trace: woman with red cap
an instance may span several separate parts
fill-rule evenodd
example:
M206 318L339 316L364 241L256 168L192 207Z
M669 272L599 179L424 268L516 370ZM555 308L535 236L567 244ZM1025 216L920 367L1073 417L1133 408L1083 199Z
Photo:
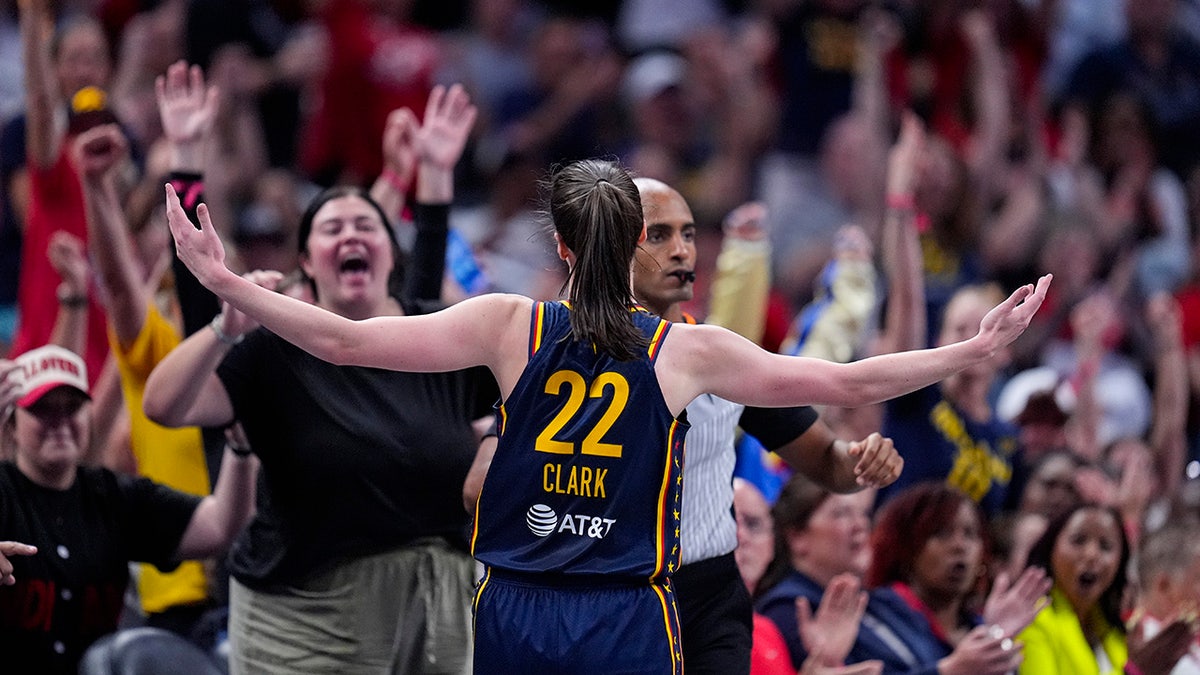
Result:
M0 653L21 672L75 673L80 656L94 640L117 629L131 561L149 562L168 571L184 559L203 559L222 553L251 516L256 462L247 451L227 445L218 483L212 495L202 498L179 492L146 479L114 473L106 468L79 465L81 453L89 444L92 421L84 359L53 344L24 353L14 361L0 361L0 446L11 460L0 461Z

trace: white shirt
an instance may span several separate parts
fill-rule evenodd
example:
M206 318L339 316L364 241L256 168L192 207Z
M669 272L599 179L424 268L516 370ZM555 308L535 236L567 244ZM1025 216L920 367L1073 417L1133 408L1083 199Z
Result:
M723 555L733 551L737 544L736 522L732 514L733 493L732 479L736 456L734 445L736 428L744 406L704 393L687 406L687 417L690 427L685 438L681 524L681 562L687 564Z

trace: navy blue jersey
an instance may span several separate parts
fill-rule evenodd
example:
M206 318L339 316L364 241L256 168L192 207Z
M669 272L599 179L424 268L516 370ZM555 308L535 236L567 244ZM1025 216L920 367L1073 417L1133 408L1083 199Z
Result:
M566 303L536 303L531 320L529 361L508 399L499 406L500 429L498 447L479 497L472 552L483 564L513 571L580 575L601 574L658 580L679 567L679 522L682 486L683 443L687 425L669 412L654 372L655 358L671 324L637 309L631 316L650 341L645 356L624 363L572 337Z

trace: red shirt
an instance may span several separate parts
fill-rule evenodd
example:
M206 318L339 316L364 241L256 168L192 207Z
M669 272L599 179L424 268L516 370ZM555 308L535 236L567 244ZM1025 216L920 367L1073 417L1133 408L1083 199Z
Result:
M51 236L61 229L87 242L86 214L81 185L67 151L73 139L63 140L62 149L55 164L47 168L39 168L33 160L28 162L30 185L30 204L22 245L22 254L18 290L19 323L10 354L11 358L49 343L58 310L57 289L61 279L49 262L47 251ZM90 384L95 384L108 353L106 319L94 293L89 293L85 358Z
M329 35L329 67L321 83L318 107L304 131L301 165L311 175L332 170L338 171L337 178L352 182L364 182L374 178L382 168L382 135L389 112L405 106L422 118L438 59L438 45L432 34L384 15L373 14L362 0L341 0L329 3L322 19Z
M750 675L796 675L796 671L792 667L791 658L786 644L781 634L775 624L765 616L755 613L753 617L753 640L750 671Z

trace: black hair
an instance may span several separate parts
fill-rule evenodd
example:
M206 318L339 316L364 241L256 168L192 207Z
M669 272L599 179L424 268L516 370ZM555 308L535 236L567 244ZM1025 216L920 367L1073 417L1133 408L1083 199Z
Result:
M1082 510L1094 510L1109 514L1112 518L1117 530L1121 548L1120 558L1113 581L1103 592L1098 601L1098 606L1104 618L1111 626L1124 633L1125 627L1121 615L1121 604L1128 581L1127 576L1131 553L1130 545L1122 523L1122 518L1114 508L1093 503L1082 503L1051 521L1043 534L1031 549L1028 558L1028 566L1040 566L1057 583L1051 561L1054 549L1057 541L1074 515Z
M406 256L400 247L394 230L382 207L370 196L369 192L359 186L333 186L322 191L311 200L301 216L297 234L297 244L299 253L307 255L307 246L317 212L327 203L335 199L352 196L362 199L377 213L392 245L393 267L389 276L388 287L389 295L400 299L403 290L405 263ZM315 282L302 272L304 279L312 290L314 299L318 298Z
M562 241L577 257L568 274L571 328L574 339L592 343L618 360L632 360L645 351L649 341L634 325L630 309L634 303L630 283L630 268L643 226L643 214L638 191L627 171L616 162L594 159L573 162L556 170L551 177L549 191L551 221Z

